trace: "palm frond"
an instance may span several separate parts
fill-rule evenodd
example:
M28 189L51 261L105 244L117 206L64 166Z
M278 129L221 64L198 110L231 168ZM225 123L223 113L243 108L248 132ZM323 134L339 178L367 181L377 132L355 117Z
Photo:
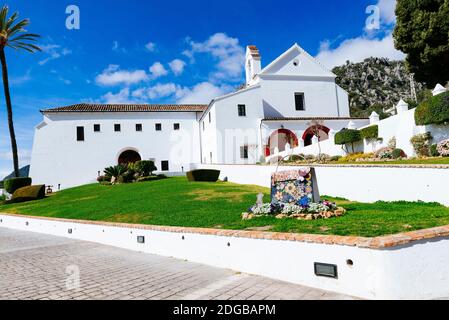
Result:
M18 16L18 12L14 12L16 13L13 13L6 23L5 31L6 29L7 31L16 20L17 20Z
M11 42L20 40L19 41L29 40L30 41L37 41L37 38L40 38L40 35L34 34L21 34L23 35L16 36L16 37L9 40Z
M6 24L7 26L6 19L7 15L9 11L9 7L6 5L5 5L1 8L0 13L0 28L3 32L6 28Z
M28 19L25 19L18 22L18 23L13 26L12 26L7 30L6 31L8 32L8 36L10 37L17 33L21 32L25 32L25 31L24 27L30 24Z
M8 41L7 46L14 49L24 49L30 52L42 51L43 50L39 47L33 44L22 42L9 42Z

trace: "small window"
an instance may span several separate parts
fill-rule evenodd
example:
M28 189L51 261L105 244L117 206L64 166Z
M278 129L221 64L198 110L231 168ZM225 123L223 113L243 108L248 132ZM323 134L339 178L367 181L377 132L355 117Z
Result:
M250 158L248 156L248 146L242 146L240 150L241 157L242 159L246 159Z
M117 132L121 132L121 125L119 124L115 124L114 127L114 131Z
M142 124L136 124L136 131L138 132L142 132L143 131L143 127Z
M156 132L157 131L162 131L162 124L158 123L155 125Z
M238 113L239 117L246 117L246 105L238 105Z
M84 131L84 127L80 126L78 127L77 128L77 141L85 141Z
M295 102L296 110L299 111L305 111L304 93L295 93Z
M180 124L179 123L175 123L174 126L174 130L177 130L175 131L180 130Z
M162 171L169 171L169 161L162 161L161 164Z
M210 163L213 163L213 154L214 153L210 152Z
M94 124L94 132L100 132L101 131L101 127L100 124Z
M202 124L203 128L203 131L205 131L205 124L204 120Z
M211 113L210 111L208 117L209 115L209 123L211 123L212 118Z

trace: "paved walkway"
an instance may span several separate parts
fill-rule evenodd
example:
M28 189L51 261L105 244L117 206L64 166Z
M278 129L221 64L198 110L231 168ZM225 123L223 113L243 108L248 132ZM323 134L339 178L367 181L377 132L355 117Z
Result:
M232 271L165 257L135 252L118 248L87 242L39 234L0 228L0 300L9 299L119 299L123 300L134 299L174 299L197 300L216 299L220 300L231 299L245 300L258 299L278 300L285 299L295 300L300 299L350 299L350 297L252 275L237 273Z

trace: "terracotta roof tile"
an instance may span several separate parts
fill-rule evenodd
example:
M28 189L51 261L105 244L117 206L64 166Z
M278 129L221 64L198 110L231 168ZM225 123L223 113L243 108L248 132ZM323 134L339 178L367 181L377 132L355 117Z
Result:
M41 110L42 113L51 113L74 112L203 112L207 109L208 105L191 104L193 105L173 105L151 104L83 104L85 103L68 106Z

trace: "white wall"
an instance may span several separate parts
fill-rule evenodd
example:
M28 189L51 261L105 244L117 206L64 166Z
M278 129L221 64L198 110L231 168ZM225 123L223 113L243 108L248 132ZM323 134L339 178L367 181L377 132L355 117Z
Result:
M188 113L151 112L147 113L69 113L47 114L44 118L46 125L40 125L36 130L31 162L30 176L34 179L32 183L59 186L65 188L94 182L98 175L98 171L102 172L105 167L116 165L121 152L129 149L137 151L143 159L155 159L156 166L161 170L161 161L169 160L170 172L181 172L183 166L185 171L189 170L190 162L200 162L199 153L199 131L196 112ZM84 126L85 141L80 142L76 141L76 126ZM143 125L143 132L136 132L135 126L138 122ZM101 124L101 132L94 132L93 128L94 124ZM155 131L155 123L162 123L162 131ZM114 124L121 124L121 132L114 132ZM179 123L181 130L175 132L173 127L174 123Z
M382 167L321 166L315 166L320 194L325 195L346 198L350 200L364 202L389 201L412 201L439 202L449 207L449 198L447 194L447 181L449 181L449 169L418 168ZM249 165L193 165L197 168L208 168L221 170L220 178L228 177L228 181L243 184L252 184L270 188L271 173L278 171L293 170L301 167L289 166L284 167Z
M424 299L449 297L449 239L437 239L427 242L421 242L388 250L379 250L340 245L333 245L292 241L253 239L249 237L238 237L200 234L190 231L183 233L181 229L161 231L134 227L120 227L105 225L59 221L4 215L0 215L0 227L5 227L100 243L137 251L188 260L213 266L259 275L312 287L370 299ZM314 274L314 262L333 264L338 266L338 279L318 277ZM145 236L145 244L137 244L137 236ZM346 264L348 259L353 260L353 267ZM68 229L72 229L72 234L68 234Z

